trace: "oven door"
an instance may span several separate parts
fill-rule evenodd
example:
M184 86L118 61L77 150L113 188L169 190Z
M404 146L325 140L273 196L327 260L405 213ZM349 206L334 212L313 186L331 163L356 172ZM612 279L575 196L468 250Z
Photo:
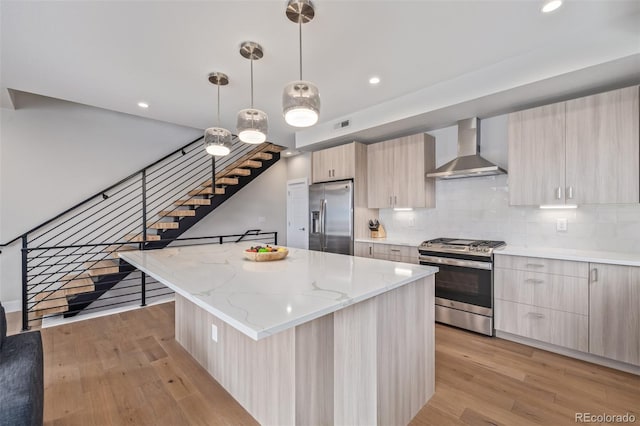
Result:
M434 266L440 268L435 278L435 286L436 304L477 313L483 315L492 316L493 295L492 286L492 263L483 261L459 259L420 255L420 264Z

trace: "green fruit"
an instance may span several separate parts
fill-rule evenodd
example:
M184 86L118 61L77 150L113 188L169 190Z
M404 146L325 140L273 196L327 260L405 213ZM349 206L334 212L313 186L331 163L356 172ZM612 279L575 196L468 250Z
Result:
M261 253L263 252L267 252L271 250L265 248L261 248L257 251Z

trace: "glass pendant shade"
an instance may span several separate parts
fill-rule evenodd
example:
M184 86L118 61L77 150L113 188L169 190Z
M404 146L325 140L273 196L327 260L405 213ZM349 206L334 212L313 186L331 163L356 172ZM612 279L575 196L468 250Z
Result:
M206 152L211 155L218 156L225 156L230 153L232 144L232 136L231 132L223 128L217 127L214 127L206 129L204 141Z
M237 129L239 139L243 142L251 144L259 144L266 141L266 135L268 132L268 118L266 113L257 109L250 108L239 111L237 115Z
M308 127L317 123L319 117L320 105L320 98L318 89L313 83L306 81L299 80L290 83L285 86L283 93L283 111L286 122L290 125L296 127Z

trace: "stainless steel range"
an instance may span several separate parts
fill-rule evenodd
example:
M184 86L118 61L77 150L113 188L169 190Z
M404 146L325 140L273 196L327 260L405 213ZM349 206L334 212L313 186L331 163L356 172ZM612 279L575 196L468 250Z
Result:
M507 245L502 241L491 241L439 238L432 240L425 241L418 247L420 264L436 266L440 269L435 278L436 321L488 335L493 335L493 251L497 248Z

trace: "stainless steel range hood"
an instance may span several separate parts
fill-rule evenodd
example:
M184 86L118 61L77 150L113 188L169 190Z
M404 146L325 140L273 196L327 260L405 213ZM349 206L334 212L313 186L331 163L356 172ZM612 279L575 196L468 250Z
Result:
M458 121L458 157L438 168L433 172L427 174L427 177L432 177L440 179L451 179L495 175L508 173L505 170L485 159L480 156L480 120L476 117Z

